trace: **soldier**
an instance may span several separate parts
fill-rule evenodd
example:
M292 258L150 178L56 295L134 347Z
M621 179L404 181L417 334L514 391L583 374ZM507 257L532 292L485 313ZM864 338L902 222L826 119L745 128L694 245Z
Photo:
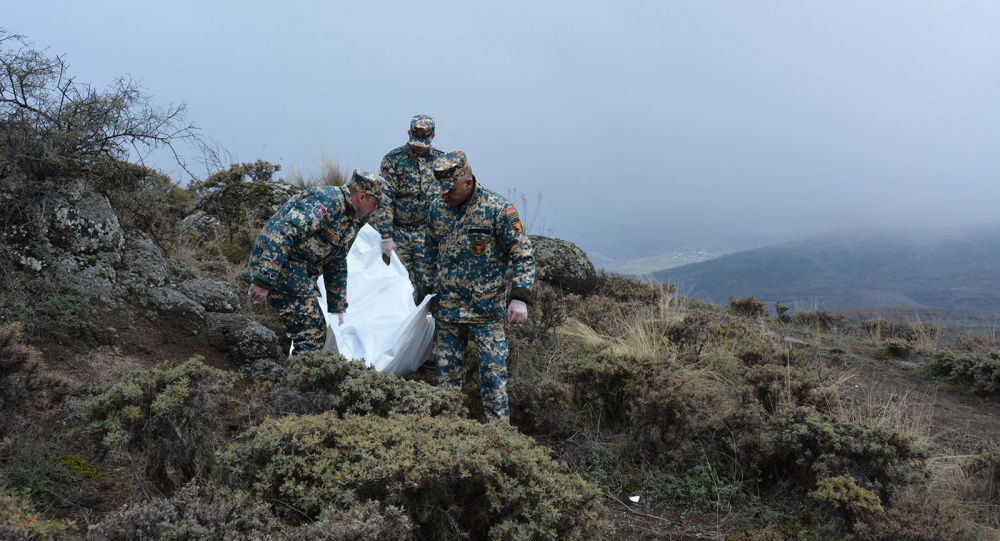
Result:
M295 353L321 350L325 344L327 325L317 300L319 294L316 283L318 276L323 275L327 293L328 310L337 316L339 325L343 323L343 313L346 309L346 255L357 233L359 221L375 209L385 181L377 175L363 170L355 170L347 186L321 186L309 188L292 197L266 223L253 248L245 277L252 282L248 294L255 301L268 299L279 313L287 335L293 341Z
M372 225L383 236L382 249L387 256L393 249L407 269L417 295L429 285L426 270L422 268L428 205L439 196L430 165L442 152L430 146L435 133L435 124L433 118L427 115L417 115L411 118L408 143L389 152L383 159L381 165L381 174L387 181L382 207L372 218Z
M426 249L426 264L436 298L432 309L437 327L434 350L437 384L441 386L461 387L463 380L463 358L467 342L472 339L478 351L483 409L488 420L509 419L506 360L508 351L502 321L505 315L509 323L521 323L527 320L527 307L533 286L535 265L530 243L516 209L507 199L479 185L469 166L464 152L454 151L441 156L434 162L434 175L439 182L442 195L431 207ZM512 281L507 303L507 278L509 273Z

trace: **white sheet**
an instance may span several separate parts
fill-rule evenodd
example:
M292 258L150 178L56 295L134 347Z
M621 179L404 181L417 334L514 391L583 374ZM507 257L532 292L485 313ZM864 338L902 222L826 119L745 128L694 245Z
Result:
M327 341L324 349L337 351L346 358L365 361L379 371L402 376L417 369L424 361L430 358L434 324L428 305L432 295L426 296L418 306L413 300L413 288L406 269L396 254L392 253L389 265L384 264L381 254L381 235L369 225L364 225L347 255L347 292L348 306L343 325L338 326L336 318L328 312L323 277L319 278L318 285L322 295L319 301L327 320L328 330Z

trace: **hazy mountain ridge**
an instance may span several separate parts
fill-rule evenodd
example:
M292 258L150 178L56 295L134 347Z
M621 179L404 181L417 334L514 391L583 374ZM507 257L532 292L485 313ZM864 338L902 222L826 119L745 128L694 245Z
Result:
M970 310L1000 311L1000 226L985 229L939 232L865 234L851 233L829 235L730 254L712 260L652 273L657 280L676 283L685 294L724 304L730 296L740 297L753 295L769 302L778 301L798 309L837 309L884 306L915 306Z

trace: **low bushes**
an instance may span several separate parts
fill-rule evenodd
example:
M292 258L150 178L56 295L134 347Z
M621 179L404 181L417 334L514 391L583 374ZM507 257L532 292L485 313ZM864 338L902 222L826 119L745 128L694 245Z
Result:
M978 394L989 395L1000 392L1000 350L975 351L942 350L937 353L929 368L932 375L950 380L970 388Z
M52 520L44 518L33 510L24 502L12 494L0 490L0 539L15 541L29 541L39 539L58 541L77 538L76 529L72 522L68 520Z
M291 520L300 513L313 519L328 507L345 509L360 501L375 500L404 508L423 538L455 537L488 531L492 539L538 538L591 539L608 535L610 528L597 490L550 459L547 450L503 423L481 424L465 420L406 415L385 418L346 416L328 413L314 416L292 416L269 420L245 433L219 455L223 475L233 486L252 491L264 500L280 500L296 510L283 513Z
M208 367L197 356L177 366L130 374L86 405L84 417L89 423L87 429L103 447L123 453L130 461L138 459L146 475L146 480L162 491L169 492L209 469L216 448L221 444L232 424L234 373Z
M435 387L419 381L406 380L381 373L361 362L347 360L339 355L328 353L309 353L288 358L286 379L276 383L271 392L273 406L279 414L295 413L308 414L332 411L342 415L349 414L387 416L393 414L410 414L457 417L464 416L462 396L457 390Z

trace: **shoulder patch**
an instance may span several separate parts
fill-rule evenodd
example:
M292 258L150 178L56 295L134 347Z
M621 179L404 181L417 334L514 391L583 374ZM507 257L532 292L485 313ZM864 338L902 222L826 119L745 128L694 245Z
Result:
M516 216L511 220L510 224L513 230L518 234L523 234L523 225L520 219Z
M388 168L382 168L380 173L383 178L388 179L390 176L390 172Z
M505 212L506 212L506 216L510 218L516 217L517 215L517 211L513 205L508 205Z
M321 204L316 204L312 210L312 215L317 219L322 219L327 213L326 207Z

